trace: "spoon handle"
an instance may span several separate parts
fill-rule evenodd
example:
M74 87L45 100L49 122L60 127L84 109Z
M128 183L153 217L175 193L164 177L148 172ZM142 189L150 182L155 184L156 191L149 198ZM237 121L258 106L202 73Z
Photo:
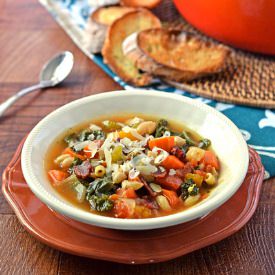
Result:
M34 85L21 90L14 95L9 98L5 101L0 104L0 118L6 110L16 101L20 98L29 93L37 89L43 88L46 86L42 83L40 83L35 85Z

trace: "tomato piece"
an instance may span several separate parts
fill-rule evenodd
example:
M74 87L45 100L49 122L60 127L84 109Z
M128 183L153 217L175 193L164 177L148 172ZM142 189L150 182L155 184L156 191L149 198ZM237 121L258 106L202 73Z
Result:
M129 218L130 216L130 210L128 206L124 201L120 200L115 200L114 205L113 211L116 218Z
M177 191L180 187L182 183L183 182L181 178L177 176L168 176L164 178L157 178L156 181L163 187Z

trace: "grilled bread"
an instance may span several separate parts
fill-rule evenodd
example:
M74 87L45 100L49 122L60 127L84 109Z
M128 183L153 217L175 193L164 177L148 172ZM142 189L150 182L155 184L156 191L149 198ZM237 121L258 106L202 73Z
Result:
M225 62L227 57L230 52L228 48L224 46L215 44L210 42L206 42L200 39L196 36L179 30L170 30L158 28L143 31L132 35L125 40L123 44L123 50L125 55L134 62L135 65L141 70L148 73L162 78L179 82L191 81L191 80L199 78L203 76L220 72L225 66Z
M104 6L106 7L101 7L94 11L89 19L86 30L85 41L85 46L90 52L95 53L100 53L105 39L108 27L110 25L117 19L129 12L135 9L130 7L112 6Z
M111 24L108 30L107 34L102 51L105 63L109 65L112 70L123 80L127 82L136 86L143 86L147 85L151 82L151 78L150 74L140 72L133 61L124 55L122 49L122 43L126 37L133 33L148 29L157 28L161 27L161 23L159 19L149 11L145 9L139 9L128 13L116 20Z
M120 4L123 5L133 7L142 7L151 9L157 6L161 1L162 0L120 0Z

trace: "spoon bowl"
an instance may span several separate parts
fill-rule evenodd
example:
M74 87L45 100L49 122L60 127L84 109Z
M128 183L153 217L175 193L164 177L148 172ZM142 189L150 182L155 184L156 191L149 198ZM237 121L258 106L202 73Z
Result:
M68 76L71 71L73 67L74 62L74 58L72 53L68 51L66 51L59 54L58 54L48 61L43 67L40 74L40 83L47 83L51 82L51 85L54 86L60 83Z

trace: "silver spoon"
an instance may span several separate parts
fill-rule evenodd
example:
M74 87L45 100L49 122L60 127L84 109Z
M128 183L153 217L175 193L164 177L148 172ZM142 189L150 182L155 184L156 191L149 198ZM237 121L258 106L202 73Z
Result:
M46 88L53 87L60 83L68 76L72 69L74 61L73 53L66 51L55 56L46 63L43 67L40 73L40 78L39 76L40 81L39 83L30 87L23 89L12 96L2 103L0 105L0 118L6 110L16 101L23 96L35 90L40 89Z

